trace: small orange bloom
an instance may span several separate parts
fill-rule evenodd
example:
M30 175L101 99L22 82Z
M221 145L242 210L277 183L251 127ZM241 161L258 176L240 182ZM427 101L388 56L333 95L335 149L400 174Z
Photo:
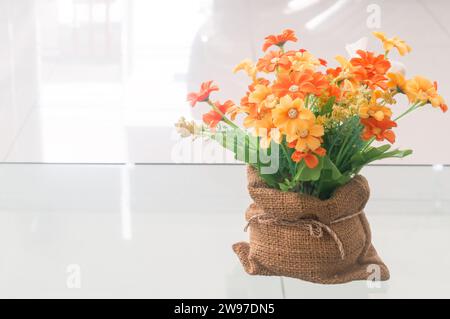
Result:
M259 71L262 71L268 73L272 72L278 67L280 67L284 69L289 69L291 65L291 61L289 60L288 56L284 55L281 51L271 51L264 56L264 57L259 59L256 66Z
M361 123L365 126L361 137L364 140L368 140L373 137L378 141L388 140L392 145L395 141L395 133L390 129L397 126L397 124L389 118L384 118L381 122L372 117L365 119L361 119Z
M391 66L390 62L385 59L384 55L374 56L374 53L361 50L358 50L357 53L361 58L353 58L349 61L355 68L354 73L357 80L362 82L372 89L377 86L383 89L387 88L385 73L389 70Z
M256 86L259 85L269 86L270 85L270 81L266 79L262 78L257 78L253 83L248 86L248 90L251 92L254 91Z
M298 40L296 36L294 31L290 29L286 29L281 33L283 34L275 35L270 35L265 38L265 41L263 45L263 51L265 51L270 47L274 45L278 46L282 46L288 41L296 42Z
M351 64L356 67L361 67L365 69L369 74L379 74L384 75L388 71L391 66L390 62L385 59L384 55L379 55L375 57L373 52L369 52L361 50L358 50L357 53L360 57L360 58L355 57L350 60Z
M316 167L318 165L319 161L317 156L323 157L326 153L326 150L321 147L312 152L304 152L296 151L292 154L291 159L295 162L297 163L302 161L303 159L305 162L306 166L312 169Z
M335 101L339 101L341 96L341 90L338 86L334 85L330 85L327 89L325 93L326 93L325 96L328 97L335 97Z
M280 97L287 95L291 96L293 99L298 98L304 98L308 94L312 94L319 95L328 88L329 84L326 78L323 74L319 72L315 72L311 70L306 70L303 72L292 72L288 74L279 74L278 78L272 89L273 89L274 94Z
M197 102L203 102L208 100L209 98L210 93L214 91L218 91L219 89L215 84L214 86L213 81L206 81L208 82L203 82L201 85L200 90L198 93L194 92L189 93L187 96L187 100L193 108L195 106Z
M211 128L215 128L219 122L223 119L223 115L231 108L235 105L234 104L231 100L227 100L224 104L220 104L218 101L214 102L214 106L223 114L218 113L217 111L213 110L203 115L203 119L204 123L208 125Z
M332 76L330 77L336 78L340 75L343 70L341 67L338 67L334 68L329 68L326 70L326 74Z

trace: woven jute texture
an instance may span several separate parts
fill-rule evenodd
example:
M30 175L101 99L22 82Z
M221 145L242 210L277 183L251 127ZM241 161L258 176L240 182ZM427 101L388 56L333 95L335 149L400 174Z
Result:
M247 227L250 234L250 242L240 242L233 245L233 249L238 256L246 272L252 275L271 275L292 277L312 282L326 284L335 284L358 280L366 280L378 275L380 280L389 280L389 271L378 255L371 242L371 235L369 225L363 210L370 193L367 181L363 176L358 175L345 185L337 189L329 199L323 201L311 196L290 192L283 192L268 187L253 168L248 167L248 190L253 201L246 213Z

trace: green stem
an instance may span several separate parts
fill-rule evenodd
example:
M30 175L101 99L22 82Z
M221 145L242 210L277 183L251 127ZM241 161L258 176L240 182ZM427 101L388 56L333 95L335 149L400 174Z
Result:
M393 120L396 121L400 119L406 115L412 112L418 108L426 104L426 102L416 102L408 108L405 112L401 114Z
M285 156L289 166L289 170L292 176L296 175L295 174L295 168L291 159L288 154L286 147L284 144L285 143L280 143L281 148Z
M339 167L340 165L342 155L347 148L348 140L350 138L351 134L347 134L341 147L336 158L336 166Z
M367 140L365 145L363 147L360 152L364 152L374 141L375 140L375 136L373 136L368 140Z

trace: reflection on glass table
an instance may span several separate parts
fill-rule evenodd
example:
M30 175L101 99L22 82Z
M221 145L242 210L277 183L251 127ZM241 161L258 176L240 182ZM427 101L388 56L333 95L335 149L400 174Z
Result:
M325 286L307 283L296 279L275 277L252 277L246 274L231 249L232 243L247 239L248 234L243 231L245 210L250 201L246 188L245 166L240 165L102 165L0 164L0 297L65 297L234 298L272 298L348 297L371 298L394 297L450 297L447 287L450 283L445 274L450 266L450 254L447 247L450 240L450 170L443 166L369 166L363 172L371 186L371 198L365 210L371 224L374 244L391 271L391 280L376 287L369 287L365 281L333 286Z

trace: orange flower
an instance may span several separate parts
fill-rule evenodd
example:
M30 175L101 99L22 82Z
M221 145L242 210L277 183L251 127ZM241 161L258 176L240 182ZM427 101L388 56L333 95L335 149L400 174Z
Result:
M317 148L315 151L309 152L304 152L296 151L291 155L291 159L295 162L298 163L304 160L307 167L311 169L315 168L318 165L319 161L316 155L322 157L326 154L326 150L325 149L320 147L321 148Z
M290 29L286 29L281 33L283 34L275 35L270 35L265 38L265 41L263 45L263 51L266 51L270 46L275 45L281 47L288 41L296 42L298 40L296 36L294 31Z
M278 78L272 89L273 89L274 94L280 97L287 95L291 96L293 98L304 98L307 94L311 94L320 95L323 91L327 89L329 84L326 78L323 74L319 72L315 72L311 70L306 70L303 72L292 72L288 74L283 73L278 75Z
M366 119L361 119L361 123L365 126L361 137L364 140L368 140L373 137L375 137L377 141L382 141L386 139L392 144L395 142L395 133L390 129L397 126L397 124L389 118L385 117L382 121L377 121L374 117L370 117Z
M337 67L335 68L329 68L326 70L326 74L334 78L336 78L340 75L343 70L341 67Z
M377 86L383 89L387 88L385 73L389 70L391 66L390 62L385 59L384 55L374 56L374 53L361 50L358 50L357 53L361 58L351 58L350 63L356 68L353 72L357 80L365 84L369 87L373 89Z
M250 91L254 91L256 85L260 85L269 86L270 82L269 80L262 78L257 78L253 83L248 86L248 90Z
M384 75L389 69L391 65L390 62L385 59L384 55L379 55L375 57L373 52L369 52L361 50L358 50L357 53L360 57L360 58L355 57L350 60L350 62L353 66L358 67L364 68L368 73L373 74L379 74Z
M294 100L288 95L280 99L279 105L275 107L272 111L273 120L273 124L278 128L284 133L288 135L294 135L302 121L313 122L315 118L313 113L308 109L304 108L303 100L297 98Z
M195 106L197 102L203 102L208 100L209 98L210 93L214 91L218 91L220 89L215 85L213 85L213 81L206 81L208 82L203 82L201 85L200 90L198 93L194 92L189 93L187 96L187 100L193 108Z
M218 101L214 102L214 106L220 111L218 112L215 110L211 110L210 112L206 113L203 115L203 119L204 123L208 125L211 128L215 128L219 122L223 119L223 115L231 108L235 105L234 104L231 100L227 100L224 104L220 104Z
M281 51L269 51L271 52L267 53L264 57L259 59L256 66L259 71L262 71L267 73L272 72L278 67L280 67L284 69L289 69L291 65L291 61L289 60L288 56L284 55Z
M341 90L338 86L334 85L330 85L327 89L324 97L325 97L327 101L329 97L335 97L335 101L339 101L341 96Z

